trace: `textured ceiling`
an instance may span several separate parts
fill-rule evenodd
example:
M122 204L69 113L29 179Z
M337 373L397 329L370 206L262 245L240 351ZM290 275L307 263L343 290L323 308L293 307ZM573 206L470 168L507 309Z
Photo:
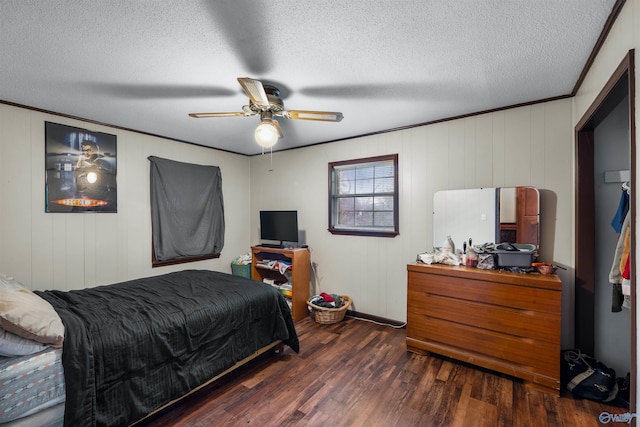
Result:
M522 103L571 94L616 0L350 0L346 1L240 0L221 1L163 0L0 0L0 100L192 143L247 154L262 152L252 137L259 117L189 118L188 112L239 111L249 101L235 78L253 77L279 86L287 109L342 111L345 119L339 123L279 119L284 135L273 151L357 136Z

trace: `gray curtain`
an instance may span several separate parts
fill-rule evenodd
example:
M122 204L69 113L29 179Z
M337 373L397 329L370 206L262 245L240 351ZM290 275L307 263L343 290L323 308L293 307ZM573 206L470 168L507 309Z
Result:
M153 247L157 261L164 261L179 258L219 254L223 247L225 230L221 172L219 167L191 164L150 156L151 210L152 221Z

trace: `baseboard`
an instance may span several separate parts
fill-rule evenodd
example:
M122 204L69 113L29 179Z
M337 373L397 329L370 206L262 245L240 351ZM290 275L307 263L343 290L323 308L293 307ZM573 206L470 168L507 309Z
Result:
M379 323L388 324L395 327L405 327L406 323L369 314L365 313L358 312L353 310L347 310L345 314L347 316L368 320Z

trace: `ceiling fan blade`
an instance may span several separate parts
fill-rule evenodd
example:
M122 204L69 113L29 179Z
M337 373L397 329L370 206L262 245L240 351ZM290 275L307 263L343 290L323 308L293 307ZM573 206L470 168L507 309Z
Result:
M269 20L264 19L270 6L263 2L258 2L254 0L219 0L202 2L208 10L212 19L212 30L221 32L221 43L226 40L229 46L237 55L246 70L255 75L264 75L273 67L273 57L271 53L274 48L274 41L277 40L278 28Z
M237 78L238 81L253 103L259 106L269 107L270 103L266 93L263 85L261 81L253 79L246 77L242 78Z
M242 116L246 116L247 115L243 112L205 112L203 113L191 113L187 114L191 117L198 118L225 117Z
M289 110L287 111L283 111L282 116L288 119L303 120L327 121L334 122L340 122L343 118L343 114L340 112L314 111L304 110Z

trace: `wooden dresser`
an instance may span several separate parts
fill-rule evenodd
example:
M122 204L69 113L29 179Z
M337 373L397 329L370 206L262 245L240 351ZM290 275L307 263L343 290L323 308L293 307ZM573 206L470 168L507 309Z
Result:
M408 264L407 331L406 345L408 350L422 354L432 352L523 379L527 385L558 395L560 391L561 323L561 298L562 284L557 275L527 274L440 265Z

